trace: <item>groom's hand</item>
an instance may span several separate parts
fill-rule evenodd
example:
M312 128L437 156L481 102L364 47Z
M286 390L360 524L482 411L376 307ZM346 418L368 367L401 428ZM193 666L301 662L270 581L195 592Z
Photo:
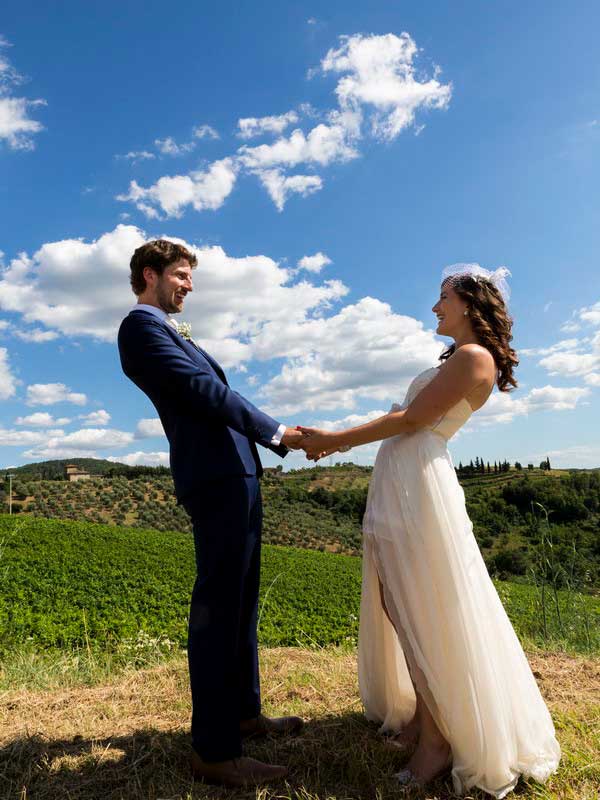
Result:
M301 442L304 440L305 436L303 432L294 428L287 427L285 432L282 437L281 444L293 450L301 449Z
M303 426L299 426L301 431L305 435L305 439L302 441L301 446L304 450L308 459L316 461L325 456L337 451L338 447L336 440L336 434L333 432Z

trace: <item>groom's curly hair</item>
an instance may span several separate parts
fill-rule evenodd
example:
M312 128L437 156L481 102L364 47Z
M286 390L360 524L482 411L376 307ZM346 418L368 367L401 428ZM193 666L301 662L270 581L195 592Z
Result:
M146 288L146 283L143 273L144 267L149 267L160 275L166 267L182 259L186 260L193 269L197 266L197 259L195 255L182 245L163 239L149 241L136 249L130 261L130 281L133 292L137 295L142 294Z
M497 367L497 376L496 383L500 391L508 392L517 386L517 381L513 374L513 370L519 363L516 352L511 346L513 320L510 316L501 294L492 282L480 277L476 279L469 275L465 275L451 281L452 288L468 305L468 312L472 328L482 346L492 354ZM454 343L442 353L439 360L447 360L456 350Z

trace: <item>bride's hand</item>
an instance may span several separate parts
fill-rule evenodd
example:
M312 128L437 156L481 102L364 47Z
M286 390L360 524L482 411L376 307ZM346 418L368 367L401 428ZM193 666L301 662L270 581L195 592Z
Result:
M333 454L334 453L339 452L338 449L333 449L332 447L332 449L324 451L318 454L314 459L315 462L321 459L329 456Z
M335 433L314 428L299 426L299 430L303 433L305 437L301 442L301 446L306 452L307 458L317 460L325 455L329 455L337 450L336 437Z

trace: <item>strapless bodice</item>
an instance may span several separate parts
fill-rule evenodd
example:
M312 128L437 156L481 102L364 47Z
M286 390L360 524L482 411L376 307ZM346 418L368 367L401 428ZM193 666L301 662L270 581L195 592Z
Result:
M426 427L432 431L438 433L448 440L467 422L473 412L472 408L466 398L463 398L434 423ZM418 374L409 385L403 404L392 404L391 411L406 409L419 393L436 375L438 368L432 367Z

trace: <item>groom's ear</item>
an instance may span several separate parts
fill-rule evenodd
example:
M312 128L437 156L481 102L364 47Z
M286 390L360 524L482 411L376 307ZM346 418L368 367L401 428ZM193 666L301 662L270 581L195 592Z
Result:
M158 275L156 271L150 266L145 266L143 269L142 274L146 283L146 288L150 288L154 286L156 282Z

